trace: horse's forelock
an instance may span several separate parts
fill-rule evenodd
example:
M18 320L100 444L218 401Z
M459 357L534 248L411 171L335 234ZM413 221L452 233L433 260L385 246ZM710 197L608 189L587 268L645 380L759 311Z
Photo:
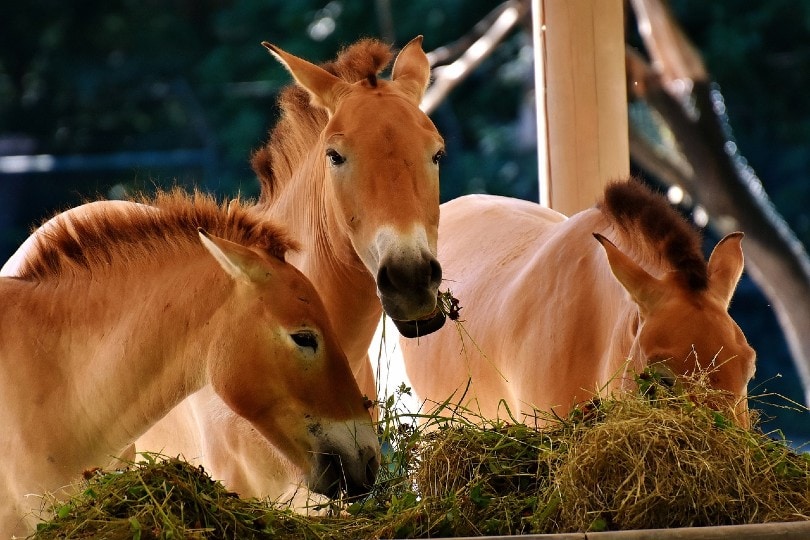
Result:
M672 267L679 272L687 286L692 290L699 291L704 289L708 286L707 266L701 250L701 238L697 231L675 210L671 207L664 197L653 192L638 181L633 179L628 181L612 183L605 189L603 201L597 206L626 231L633 230L640 231Z
M393 58L391 47L378 40L371 38L365 38L343 49L334 61L323 65L323 67L347 82L352 83L372 77L376 78L376 75L386 68Z

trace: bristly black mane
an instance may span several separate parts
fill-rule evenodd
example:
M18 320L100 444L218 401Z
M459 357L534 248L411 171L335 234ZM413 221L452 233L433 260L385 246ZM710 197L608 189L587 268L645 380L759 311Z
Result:
M701 239L698 233L668 202L662 195L653 192L639 181L632 179L627 181L611 183L604 191L604 200L597 206L620 227L626 231L638 231L648 239L675 270L679 271L686 285L692 290L697 291L704 290L708 285L707 266L701 250Z

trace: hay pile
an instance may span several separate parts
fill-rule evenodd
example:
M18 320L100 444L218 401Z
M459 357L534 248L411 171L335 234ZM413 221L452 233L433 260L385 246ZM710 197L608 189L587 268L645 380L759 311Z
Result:
M41 526L36 538L336 538L423 537L542 533L717 525L810 520L810 454L797 454L781 441L775 441L757 429L745 430L734 426L724 415L696 404L708 396L697 395L695 388L675 391L650 376L643 377L641 394L624 399L596 401L540 432L520 424L491 424L482 429L456 417L428 417L429 431L414 427L412 417L398 413L393 398L382 404L386 464L374 492L364 500L346 503L335 517L306 517L253 500L240 500L198 469L173 459L135 465L126 471L92 476L79 498L53 506L56 517Z
M685 527L810 520L810 454L796 454L783 442L774 441L760 432L737 429L720 413L696 406L691 401L672 396L658 400L634 399L601 402L588 411L541 432L517 424L486 430L453 429L429 435L423 461L415 476L420 492L439 500L453 500L457 514L453 524L454 533L468 536Z
M38 526L36 538L150 539L158 538L270 538L277 529L286 527L285 515L281 513L266 514L267 505L256 501L244 501L226 490L221 483L213 481L204 471L178 459L168 458L151 460L133 465L128 469L104 474L97 472L87 473L86 487L81 494L64 503L55 503L53 510L56 518Z

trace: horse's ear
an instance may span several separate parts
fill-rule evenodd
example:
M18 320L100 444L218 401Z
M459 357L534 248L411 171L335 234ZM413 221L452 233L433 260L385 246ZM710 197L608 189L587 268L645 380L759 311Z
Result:
M605 250L612 273L627 291L633 300L639 307L642 314L648 314L654 309L663 295L663 287L661 281L652 276L605 237L597 233L592 234L600 243Z
M342 91L349 86L344 81L320 67L286 52L279 48L267 42L261 43L291 74L297 83L311 95L312 104L324 108L333 114Z
M392 72L392 79L408 96L413 98L417 107L421 101L430 79L430 64L427 56L422 49L422 43L423 37L420 35L411 40L400 52L395 60Z
M253 252L244 246L212 235L203 229L198 227L199 236L203 245L211 254L225 272L235 280L247 282L252 282L264 279L270 275L266 264Z
M708 266L709 289L723 300L726 306L729 305L735 289L742 274L744 265L744 259L741 242L744 235L742 232L733 232L724 237L715 247L709 259Z

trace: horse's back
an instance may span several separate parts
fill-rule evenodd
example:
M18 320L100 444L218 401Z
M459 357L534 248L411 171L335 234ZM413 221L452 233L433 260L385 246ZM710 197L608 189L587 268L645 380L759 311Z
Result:
M526 288L532 286L532 276L526 274L537 254L555 233L557 225L566 221L564 215L531 202L492 195L467 195L443 204L439 232L439 260L443 267L445 286L460 300L461 316L465 331L460 334L452 324L434 334L402 342L408 375L419 397L441 402L454 393L457 401L470 379L474 381L461 404L491 417L494 412L488 404L510 396L509 375L495 362L491 361L492 352L511 348L505 341L517 341L511 336L520 335L521 329L506 326L523 318L505 316L516 308L515 299L533 297ZM488 331L493 325L501 328L499 332Z
M512 273L525 266L536 251L540 248L555 225L567 219L562 214L528 201L497 196L475 194L452 200L442 205L439 238L439 258L444 270L444 277L449 289L459 292L473 283L486 287L487 280L478 278L505 272Z

